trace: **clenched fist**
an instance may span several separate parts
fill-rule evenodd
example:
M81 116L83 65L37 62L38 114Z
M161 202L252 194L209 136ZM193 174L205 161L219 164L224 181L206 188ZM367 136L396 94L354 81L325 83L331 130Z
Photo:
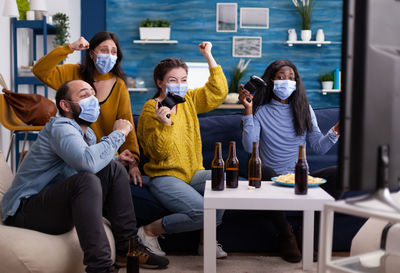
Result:
M126 137L132 130L133 129L133 125L127 120L123 119L119 119L115 121L113 128L114 132L116 130L118 130L124 133Z
M69 45L71 49L75 51L79 51L84 50L89 48L89 43L85 38L81 37L76 41L74 42Z

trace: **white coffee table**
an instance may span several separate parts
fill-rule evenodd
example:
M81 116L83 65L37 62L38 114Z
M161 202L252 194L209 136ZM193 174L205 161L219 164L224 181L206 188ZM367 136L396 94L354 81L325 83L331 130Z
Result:
M295 195L293 187L285 187L279 186L270 181L263 181L260 189L248 190L248 181L239 181L239 187L235 189L226 189L223 191L211 191L211 181L207 181L204 196L204 273L216 273L216 209L245 210L271 210L294 211L303 211L303 247L302 251L303 261L303 270L311 270L313 265L314 211L322 211L324 203L334 202L334 198L327 193L320 187L308 188L308 195Z

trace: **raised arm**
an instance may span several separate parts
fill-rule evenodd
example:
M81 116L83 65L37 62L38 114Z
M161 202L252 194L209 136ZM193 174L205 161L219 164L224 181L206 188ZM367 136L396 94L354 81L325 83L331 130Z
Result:
M211 52L212 44L209 42L202 42L199 46L200 53L204 56L209 66L210 76L207 83L203 87L188 91L188 96L192 97L197 113L203 113L212 110L222 103L226 96L228 92L228 88L226 79L222 69L220 66L218 66Z
M253 97L250 92L244 89L241 84L239 87L239 101L245 106L244 114L242 118L242 144L244 148L248 153L252 153L252 142L259 142L260 130L260 124L254 116L252 110L252 101Z
M82 37L73 43L62 46L57 47L50 52L46 55L41 58L34 66L32 71L37 78L45 84L50 87L56 90L58 89L60 85L67 81L79 78L78 71L80 65L72 64L59 65L60 62L67 58L67 56L75 51L79 51L89 48L89 43Z

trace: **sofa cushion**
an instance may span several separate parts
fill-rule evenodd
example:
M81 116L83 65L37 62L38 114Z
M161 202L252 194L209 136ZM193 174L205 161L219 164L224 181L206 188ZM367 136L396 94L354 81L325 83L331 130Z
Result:
M307 149L307 161L309 166L310 172L313 172L328 167L337 165L338 155L338 141L326 154L322 155L315 154L311 149ZM339 120L340 108L336 107L334 108L330 108L314 109L314 110L318 123L320 129L323 134L326 134L336 123Z

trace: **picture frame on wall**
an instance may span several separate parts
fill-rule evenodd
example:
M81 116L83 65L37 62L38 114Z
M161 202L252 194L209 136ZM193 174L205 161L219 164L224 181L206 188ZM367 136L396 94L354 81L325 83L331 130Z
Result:
M216 14L216 31L219 32L236 32L237 30L237 3L217 3Z
M240 8L240 28L245 28L264 29L268 29L269 27L269 8Z
M232 56L235 57L259 58L261 58L262 54L262 37L254 36L233 36L233 41L232 45L233 47L232 52Z

